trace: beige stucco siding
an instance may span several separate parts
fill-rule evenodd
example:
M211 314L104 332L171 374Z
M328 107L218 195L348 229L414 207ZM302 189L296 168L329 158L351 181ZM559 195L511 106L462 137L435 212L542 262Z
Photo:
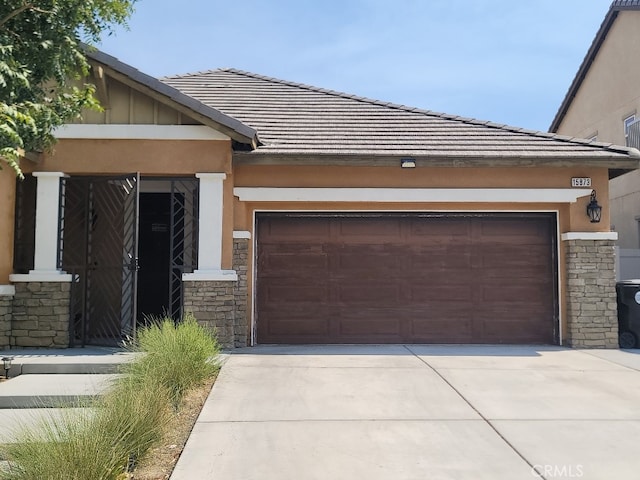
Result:
M0 285L4 285L9 284L9 276L12 272L13 266L13 243L14 221L15 199L15 191L16 181L15 172L5 164L0 171Z
M86 140L64 139L57 143L53 154L47 157L39 164L23 163L24 172L39 171L58 171L68 174L110 174L139 172L144 175L192 175L198 172L212 172L229 173L231 161L231 145L229 140L194 141L186 140Z
M640 113L640 64L637 60L637 53L640 49L640 11L621 11L618 15L611 28L572 103L558 129L558 133L584 138L588 138L597 134L599 140L620 145L625 145L623 120L630 115Z
M590 223L586 215L586 208L589 198L583 197L569 207L569 215L562 231L609 231L608 194L608 171L604 168L448 168L419 168L410 170L390 167L332 167L236 166L234 174L234 185L238 187L343 187L434 188L570 188L572 177L591 177L594 189L598 192L598 200L603 209L602 222L595 224ZM422 205L393 203L392 208L397 209L413 207L420 209L469 209L512 210L533 209L532 205L519 203L509 204L463 204L459 203ZM250 230L252 214L248 205L238 205L234 228L238 230ZM300 208L300 204L288 204L277 203L277 209ZM321 208L335 209L336 203L332 202ZM366 210L379 208L380 204L366 205ZM549 205L541 198L541 209L548 209Z
M640 171L636 170L611 180L610 184L611 194L610 205L611 203L611 223L612 229L618 232L619 236L618 246L623 249L636 249L640 248L640 237L639 233L640 225Z

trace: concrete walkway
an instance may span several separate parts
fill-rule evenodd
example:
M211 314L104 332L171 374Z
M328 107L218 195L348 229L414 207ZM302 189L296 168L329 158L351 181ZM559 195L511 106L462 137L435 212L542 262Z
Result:
M171 478L177 480L220 478L227 480L385 479L476 480L508 480L534 478L628 479L640 476L640 459L636 447L640 432L640 355L635 351L581 351L550 347L437 346L377 346L260 347L234 351L226 361Z
M9 356L15 357L9 373L10 380L0 383L0 443L8 443L16 441L22 428L39 425L45 420L59 418L65 415L83 414L90 409L67 408L79 404L89 404L92 399L106 391L115 377L120 365L132 359L135 354L114 348L102 347L89 347L66 349L28 349L0 351L0 357Z

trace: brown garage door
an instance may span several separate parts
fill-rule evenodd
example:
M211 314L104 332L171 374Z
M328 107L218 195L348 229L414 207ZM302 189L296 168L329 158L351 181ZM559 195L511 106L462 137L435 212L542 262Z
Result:
M545 215L503 216L456 215L300 216L258 216L257 231L257 339L259 343L553 343L555 322L554 217Z

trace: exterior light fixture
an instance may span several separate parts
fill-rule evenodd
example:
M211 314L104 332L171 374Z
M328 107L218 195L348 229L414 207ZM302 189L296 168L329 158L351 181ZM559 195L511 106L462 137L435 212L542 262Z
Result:
M3 357L2 360L5 372L5 378L8 379L8 375L9 371L11 368L13 359L14 361L14 357Z
M405 158L401 159L401 167L404 168L415 168L416 166L416 160L412 158Z
M586 212L589 218L591 223L599 223L601 220L602 207L598 204L596 196L596 191L592 190L590 197L590 201L586 208Z

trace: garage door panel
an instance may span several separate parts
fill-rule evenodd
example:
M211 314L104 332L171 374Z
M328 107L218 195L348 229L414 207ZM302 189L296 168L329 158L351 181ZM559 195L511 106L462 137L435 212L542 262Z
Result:
M476 322L481 325L482 331L482 337L489 343L548 343L552 342L552 336L549 332L550 325L545 325L538 322L522 322L521 319L515 318L508 320L498 320L492 318L487 320L479 319Z
M485 303L490 303L494 307L502 305L506 305L512 308L519 305L524 308L531 309L540 304L546 305L546 299L549 289L549 285L544 284L523 286L516 283L510 284L499 284L489 287L478 287L481 293L480 300Z
M272 343L270 342L280 343L283 337L307 336L316 337L321 336L329 338L329 322L320 318L309 318L304 314L284 318L280 318L276 321L270 323L266 332L258 332L264 340L263 343Z
M362 248L340 248L329 251L336 260L333 270L334 275L343 272L351 272L358 271L365 272L369 271L378 276L382 275L381 269L392 270L397 270L402 268L403 260L402 252L398 249L392 249L381 246L362 245Z
M350 218L338 221L338 231L339 237L349 244L358 244L362 242L366 244L372 243L371 240L375 238L377 244L385 240L394 242L402 237L402 227L403 223L400 218L395 219L385 218Z
M435 270L440 269L447 272L451 269L456 269L467 270L472 268L472 252L470 246L435 245L412 249L409 253L410 255L409 267L412 272L420 271L423 272L427 271L431 272Z
M402 298L401 291L401 287L397 285L392 285L376 284L366 280L362 282L357 282L351 285L343 285L336 288L337 294L337 301L341 304L353 305L360 307L363 305L401 305Z
M311 217L305 218L298 218L294 221L287 217L277 218L273 217L269 222L259 225L258 233L262 238L271 242L302 243L306 240L311 241L318 238L323 238L329 235L331 223L325 218L315 218Z
M385 311L379 310L367 309L360 312L343 312L338 319L339 325L339 335L346 336L374 336L395 337L397 342L401 340L401 331L400 324L397 320L397 313L389 309Z
M481 244L485 242L503 244L511 244L515 241L522 244L541 245L545 245L548 243L546 239L550 237L549 225L541 223L535 219L523 219L519 222L517 230L514 228L512 219L499 219L494 218L484 220L480 222L480 231L479 240Z
M325 254L321 253L299 252L300 253L290 252L292 253L282 254L275 253L267 255L261 263L261 267L268 272L276 271L281 276L284 274L293 274L302 270L300 269L319 271L324 271L328 270L328 263L329 257ZM305 272L305 275L309 273Z
M444 303L442 308L450 310L454 307L450 304L466 304L463 308L467 309L466 303L471 301L475 287L467 282L445 284L436 282L430 284L410 285L410 294L408 299L412 305L434 305Z
M287 284L283 282L282 284L272 285L267 286L263 291L264 293L261 297L261 301L260 305L264 306L275 305L281 305L285 302L289 304L301 304L305 303L314 305L319 304L324 304L330 301L330 290L328 285L319 284L314 286L295 284L297 283Z
M553 258L555 223L550 216L453 216L449 218L422 216L392 215L387 217L324 217L317 219L289 217L265 217L258 220L257 321L258 343L554 343L555 289ZM299 222L294 228L286 224Z
M456 218L457 219L432 217L428 218L409 219L409 229L411 237L428 237L430 242L461 243L465 244L471 232L471 223L469 220ZM419 244L424 240L418 240Z

